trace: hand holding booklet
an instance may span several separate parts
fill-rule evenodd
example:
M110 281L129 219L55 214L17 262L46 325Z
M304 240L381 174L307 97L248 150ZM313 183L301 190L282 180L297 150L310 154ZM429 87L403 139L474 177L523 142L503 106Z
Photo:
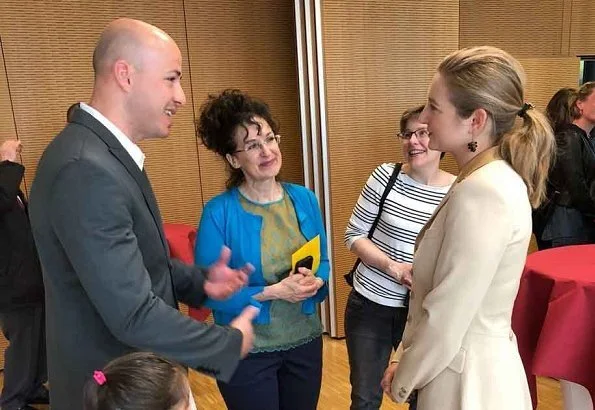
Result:
M292 254L292 259L291 263L294 273L298 272L299 267L304 267L311 270L314 276L318 270L320 263L321 252L320 251L320 236L317 235Z

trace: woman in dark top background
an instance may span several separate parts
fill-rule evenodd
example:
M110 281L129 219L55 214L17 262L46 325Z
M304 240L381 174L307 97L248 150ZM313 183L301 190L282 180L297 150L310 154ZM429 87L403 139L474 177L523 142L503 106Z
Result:
M535 213L535 232L539 249L544 249L562 246L595 243L595 149L590 134L595 126L595 82L587 82L577 90L565 88L558 91L548 105L548 116L556 133L557 151L557 159L549 175L548 202Z

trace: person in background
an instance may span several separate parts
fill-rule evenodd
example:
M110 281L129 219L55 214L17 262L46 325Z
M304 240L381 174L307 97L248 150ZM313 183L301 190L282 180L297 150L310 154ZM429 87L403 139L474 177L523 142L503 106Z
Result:
M149 352L135 352L113 360L106 365L102 370L94 370L92 378L88 380L84 388L83 399L83 410L197 410L187 377L186 371L179 365Z
M117 357L135 350L148 350L214 377L229 380L241 358L251 349L253 333L251 321L258 309L252 307L224 328L199 322L178 311L179 302L199 307L208 296L223 299L246 284L249 267L237 265L241 269L230 269L227 265L229 250L216 249L212 266L203 269L171 259L156 198L144 166L145 156L138 144L143 140L167 137L173 124L173 118L186 101L181 85L182 55L174 40L164 31L141 21L123 18L110 22L100 36L93 55L94 85L90 104L81 103L73 112L71 120L46 148L41 158L31 190L31 222L40 257L46 294L48 364L52 406L60 410L80 410L82 406L82 390L89 373Z
M34 409L29 404L49 404L49 394L44 384L47 380L44 304L44 293L41 269L28 216L27 201L20 188L26 168L18 162L22 147L21 141L11 139L3 142L0 146L0 326L5 337L10 343L4 354L4 377L2 393L0 395L0 407L4 410L25 410Z
M535 220L537 228L535 232L539 250L562 246L595 243L595 149L590 138L589 134L595 126L595 82L588 82L572 93L570 97L569 109L566 114L562 106L558 115L553 116L556 134L557 151L556 160L549 176L549 181L547 202L537 211ZM554 101L561 89L552 99Z
M566 87L558 90L551 98L546 107L546 115L554 132L557 133L563 128L572 123L571 111L570 108L577 91L575 88ZM547 196L546 200L539 207L533 211L532 217L533 223L533 231L537 243L538 249L545 249L546 245L543 243L542 238L544 228L550 218L553 211L555 195L557 195L555 190L548 182Z
M531 236L531 208L539 206L545 197L548 170L555 151L555 138L546 117L524 101L525 79L524 70L518 61L500 49L485 46L462 49L447 56L439 65L430 87L427 104L420 116L420 121L427 124L430 135L430 148L452 154L461 172L442 202L418 236L413 264L413 278L408 319L401 345L382 381L383 387L398 403L405 402L414 391L418 391L418 410L532 410L527 380L510 321Z
M555 133L559 131L563 128L572 123L573 119L571 115L571 105L575 98L577 91L575 88L565 87L557 91L552 97L548 103L546 109L546 114L551 126Z
M426 124L420 123L419 116L425 106L419 106L405 111L401 117L398 136L401 142L401 150L405 161L395 183L385 201L378 225L369 240L368 236L372 223L379 211L379 202L396 164L383 164L377 167L368 179L354 209L345 233L345 244L361 261L354 272L352 289L349 295L345 312L345 332L350 368L351 398L351 410L364 410L379 409L382 402L381 378L388 363L392 349L396 349L401 340L407 317L406 303L414 245L417 235L428 220L456 178L438 167L443 154L429 148L430 137Z
M225 301L210 300L206 305L212 308L216 324L226 325L240 310L251 304L259 306L261 311L255 321L254 349L240 364L231 380L217 384L229 410L316 410L320 390L322 369L322 328L316 307L326 297L329 271L326 237L318 203L313 193L302 186L279 182L278 177L282 164L278 126L265 103L238 90L226 90L217 95L211 95L202 107L196 130L204 145L221 156L227 163L230 173L226 191L210 200L204 207L197 233L195 262L202 265L212 263L215 250L227 245L232 251L231 267L238 266L246 260L255 267L247 286ZM291 263L292 253L317 236L320 240L320 264L317 272L301 266L297 271Z

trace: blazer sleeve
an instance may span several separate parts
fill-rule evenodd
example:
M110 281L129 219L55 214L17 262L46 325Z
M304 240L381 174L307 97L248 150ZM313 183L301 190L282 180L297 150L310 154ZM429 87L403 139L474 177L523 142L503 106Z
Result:
M330 267L327 245L327 239L324 225L322 219L320 207L316 197L312 192L308 190L310 206L310 212L320 236L320 264L316 276L322 279L325 283L318 291L316 294L302 303L302 312L305 314L313 314L316 310L316 305L324 300L328 294L328 286Z
M131 193L112 175L95 162L81 159L72 162L63 168L54 182L49 207L49 212L53 228L88 297L109 330L122 343L140 350L150 350L226 381L230 379L239 361L242 339L241 332L235 329L205 324L183 315L152 292L151 279L145 267L133 227L134 223L129 209Z
M193 265L188 265L176 259L172 258L170 261L170 267L174 284L176 290L176 294L180 301L192 307L199 307L206 301L206 295L204 292L204 284L207 277L207 270Z
M433 277L433 288L426 296L422 304L422 316L413 331L409 345L405 346L392 385L393 393L398 402L404 402L414 389L422 388L431 381L451 363L460 349L463 339L487 292L503 257L505 249L512 236L512 219L502 195L488 181L467 179L459 184L449 200L445 221L443 241L438 253L435 271ZM431 231L431 227L422 240L421 247ZM415 265L413 273L415 278Z
M197 233L195 248L195 264L202 266L209 266L217 260L221 252L222 247L226 245L224 232L225 218L222 216L223 212L218 203L210 202L205 207L202 214ZM205 305L212 309L235 315L239 314L245 307L252 304L260 308L261 310L256 320L257 324L265 313L264 310L271 304L266 302L260 303L256 302L252 297L257 294L261 293L264 289L264 285L252 285L248 284L228 298L224 300L215 300L208 298Z
M25 169L23 165L9 161L2 161L0 164L0 214L10 211L14 207L19 189L24 173Z

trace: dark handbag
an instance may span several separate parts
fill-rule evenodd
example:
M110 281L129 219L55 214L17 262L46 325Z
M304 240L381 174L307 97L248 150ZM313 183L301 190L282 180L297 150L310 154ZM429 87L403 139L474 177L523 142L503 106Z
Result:
M378 212L373 222L367 235L368 239L371 239L374 232L381 216L384 204L387 197L389 193L394 185L400 171L402 167L402 163L396 163L393 172L390 177L382 195L379 204ZM354 273L362 259L357 258L352 268L348 273L343 276L345 280L349 286L353 287L353 277Z

